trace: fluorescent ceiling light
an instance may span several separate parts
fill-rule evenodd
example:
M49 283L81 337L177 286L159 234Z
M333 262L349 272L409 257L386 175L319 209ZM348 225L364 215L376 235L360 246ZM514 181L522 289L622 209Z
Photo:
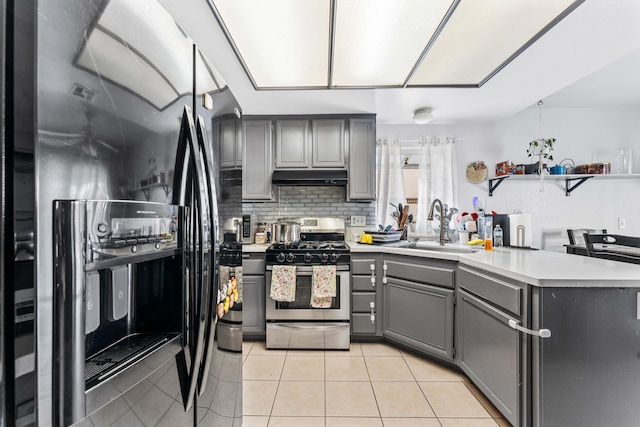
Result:
M409 86L442 85L446 86L465 85L480 85L498 68L522 47L527 45L543 29L549 25L572 4L575 0L467 0L460 2L451 17L409 82Z
M328 66L330 38L330 0L219 0L214 2L218 11L224 18L224 24L233 37L233 41L255 86L263 88L294 87L323 87L327 85L329 70Z
M210 0L213 11L231 43L246 72L256 89L292 89L386 87L481 86L585 0L311 0Z
M332 86L392 86L401 87L451 5L451 0L407 0L399 2L384 0L337 1L334 52L333 79Z

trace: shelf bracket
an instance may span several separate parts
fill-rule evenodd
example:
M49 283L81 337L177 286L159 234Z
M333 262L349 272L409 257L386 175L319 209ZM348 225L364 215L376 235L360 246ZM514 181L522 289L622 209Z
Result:
M494 191L503 181L505 179L509 178L509 175L505 176L492 179L489 179L489 196L492 196ZM494 186L494 182L496 182L495 184Z
M161 187L164 191L166 196L168 196L170 191L170 188L168 184L160 183L156 183L152 184L137 188L128 191L132 198L133 197L134 197L136 191L142 191L145 196L146 200L149 201L150 195L150 189L156 187Z
M579 178L567 178L565 181L566 192L566 196L570 196L571 192L581 185L587 180L594 177L592 176L588 176ZM576 184L572 185L569 183L574 181L578 181Z

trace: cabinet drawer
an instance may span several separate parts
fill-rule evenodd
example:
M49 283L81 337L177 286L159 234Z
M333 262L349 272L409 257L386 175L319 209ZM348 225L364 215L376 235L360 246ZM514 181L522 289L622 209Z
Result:
M458 282L459 286L500 307L510 312L518 315L522 315L522 295L523 287L480 272L469 269L461 266L458 271Z
M242 262L243 268L243 275L265 275L265 259L264 255L260 254L258 255L254 254L250 254L244 253Z
M357 293L352 294L352 306L351 308L352 312L364 312L371 313L371 308L370 303L375 303L376 299L376 295L373 291L368 293ZM375 310L375 305L374 306L374 312Z
M371 322L370 314L360 313L352 313L351 326L352 330L352 334L376 334L376 322Z
M352 291L375 291L376 287L374 286L375 284L371 282L371 276L352 276Z
M371 266L373 265L375 271L377 258L373 258L351 259L351 273L354 275L367 275L371 276L371 270L372 272ZM375 273L381 273L380 271Z
M429 260L418 258L400 257L392 256L384 256L384 264L387 268L386 275L406 280L442 286L450 288L454 288L455 268L455 263L436 260Z

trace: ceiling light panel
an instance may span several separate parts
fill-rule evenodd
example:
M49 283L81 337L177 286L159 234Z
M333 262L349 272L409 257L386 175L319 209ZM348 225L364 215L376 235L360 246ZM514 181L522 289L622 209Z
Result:
M543 29L561 15L572 5L580 3L584 0L461 0L448 22L412 78L409 82L409 86L441 85L445 86L468 85L479 85L515 53L529 42Z
M257 88L314 87L328 87L330 30L330 13L331 1L325 0L215 0L214 4Z
M337 0L336 21L332 86L402 86L451 5L453 0Z

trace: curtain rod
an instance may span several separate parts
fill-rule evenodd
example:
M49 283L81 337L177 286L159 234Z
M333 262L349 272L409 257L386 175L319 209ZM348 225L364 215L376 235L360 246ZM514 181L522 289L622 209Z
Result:
M402 145L403 144L414 144L417 146L422 142L426 142L428 138L420 139L391 139L387 137L377 138L377 144L382 144L385 140L393 142L397 142ZM432 141L434 139L439 142L444 139L448 141L445 142L457 142L462 140L461 138L449 137L432 137Z

